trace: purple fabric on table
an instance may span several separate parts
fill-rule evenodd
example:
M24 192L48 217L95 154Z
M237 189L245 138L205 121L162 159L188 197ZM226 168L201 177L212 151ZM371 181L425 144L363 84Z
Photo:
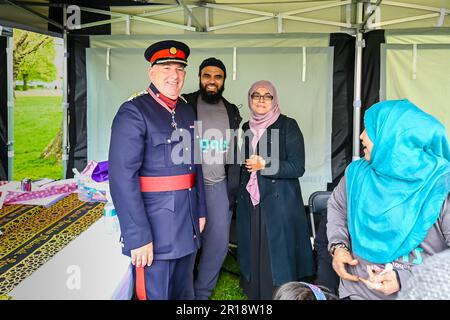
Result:
M102 161L104 162L99 162L95 168L91 176L94 181L98 182L102 182L108 180L108 161Z

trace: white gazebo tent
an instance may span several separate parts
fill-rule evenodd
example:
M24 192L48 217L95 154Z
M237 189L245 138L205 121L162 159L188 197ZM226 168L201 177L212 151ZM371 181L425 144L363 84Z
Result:
M87 57L104 56L103 74L107 81L114 81L115 53L126 48L142 48L153 39L175 38L193 42L195 50L205 49L204 55L220 47L229 49L224 57L232 67L231 80L240 78L241 48L273 48L298 48L298 79L303 82L312 78L308 73L319 65L310 65L309 48L329 47L327 35L338 32L355 36L353 119L353 143L352 158L357 159L360 153L359 141L361 110L370 106L362 104L361 92L363 79L368 76L362 73L363 65L364 35L374 30L385 30L386 43L381 46L380 96L383 100L411 96L433 100L433 108L427 111L434 113L445 125L450 125L448 99L450 79L446 78L449 69L450 19L450 0L374 1L279 1L261 0L257 2L232 0L198 1L179 0L149 1L125 1L98 1L96 8L83 6L81 1L40 1L0 1L0 25L7 27L19 27L48 34L61 36L67 45L67 36L84 30L86 34L98 27L110 25L110 35L90 35L91 52ZM67 111L69 106L68 95L68 57L66 45L63 110L64 114L64 138L63 149L64 171L66 175L70 148L68 131L70 116ZM8 99L9 117L8 153L10 170L13 161L12 112L13 108L11 75ZM57 21L50 14L51 8L62 8L63 18ZM393 77L403 74L410 58L410 79ZM85 13L96 14L94 21L84 22L82 18ZM440 91L445 97L435 96L436 83L445 88ZM323 115L322 119L329 119L323 126L331 126L330 116ZM286 54L293 60L294 53L280 53L280 60ZM331 151L323 151L323 157L331 158ZM424 66L423 61L433 62L434 67ZM294 90L289 83L279 83L284 87ZM439 49L437 61L434 52L435 47ZM88 75L100 74L98 69L95 73L88 70ZM12 74L12 65L10 61L8 74ZM98 106L91 106L87 108L94 111ZM323 105L331 104L329 98ZM13 55L9 49L9 61ZM376 65L379 61L367 61ZM8 46L12 49L12 39ZM319 133L313 128L313 134ZM101 78L93 76L92 80ZM60 30L55 33L54 27Z

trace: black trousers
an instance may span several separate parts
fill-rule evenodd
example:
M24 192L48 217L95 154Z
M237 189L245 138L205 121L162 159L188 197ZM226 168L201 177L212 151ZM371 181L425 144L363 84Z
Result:
M258 205L253 208L251 215L251 241L250 248L251 270L249 282L245 277L241 276L240 283L249 300L272 300L274 292L278 287L273 285L270 254L268 244L267 234L265 228L265 222L260 210L260 206Z

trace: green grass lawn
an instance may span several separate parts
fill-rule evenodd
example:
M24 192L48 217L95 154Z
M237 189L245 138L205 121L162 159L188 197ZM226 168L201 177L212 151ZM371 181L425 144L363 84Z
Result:
M246 300L247 298L242 289L239 285L239 276L223 270L225 269L231 271L235 273L239 274L239 269L236 261L232 255L228 254L224 263L224 267L222 270L215 289L210 299L213 300ZM233 255L236 256L236 249L232 248Z
M44 159L40 157L40 154L56 134L62 123L62 110L61 106L62 100L62 96L17 96L15 100L14 117L14 147L15 151L14 162L14 169L13 180L20 180L25 177L33 179L43 178L62 179L62 164L57 163L56 158L52 159Z

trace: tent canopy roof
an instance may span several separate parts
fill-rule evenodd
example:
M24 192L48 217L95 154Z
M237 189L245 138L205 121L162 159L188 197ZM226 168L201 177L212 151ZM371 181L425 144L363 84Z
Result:
M68 6L68 28L72 33L93 34L152 34L223 33L227 34L258 33L305 33L354 32L364 21L357 21L357 11L359 5L367 16L372 13L371 18L366 20L365 29L370 30L378 28L386 29L450 27L450 0L410 0L388 1L318 0L314 1L308 0L226 0L204 1L180 0L99 0L95 1L79 0L0 0L0 25L21 28L44 33L62 34L63 6ZM103 27L102 31L98 33L98 27Z

